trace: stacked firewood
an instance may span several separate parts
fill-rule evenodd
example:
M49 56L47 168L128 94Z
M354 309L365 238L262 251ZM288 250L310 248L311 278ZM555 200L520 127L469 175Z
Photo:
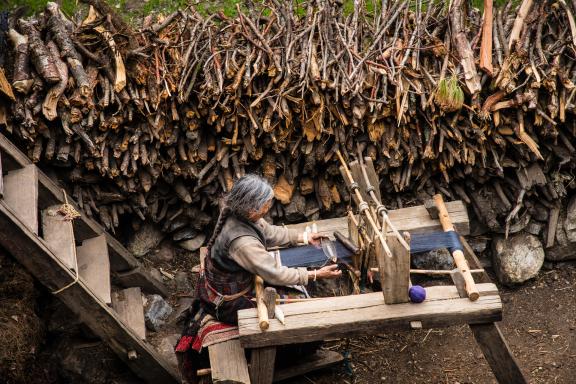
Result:
M403 191L422 197L439 192L453 199L464 199L491 231L512 232L529 227L538 233L572 183L575 126L572 118L576 79L574 2L524 0L517 9L510 4L495 10L487 0L484 12L467 8L467 1L453 0L449 9L444 2L414 1L381 1L382 7L367 12L363 0L357 0L352 14L346 15L339 1L319 0L300 4L271 0L259 8L239 9L237 18L218 13L205 17L190 7L164 18L147 17L138 31L133 30L101 0L83 0L92 5L86 19L73 24L51 2L41 17L13 20L6 34L11 42L10 64L4 66L16 97L5 117L6 127L28 150L32 160L64 169L74 195L86 213L97 217L109 230L119 225L123 216L158 222L179 241L192 238L213 218L218 195L230 189L234 179L248 172L259 172L275 186L277 202L271 211L272 219L287 222L342 214L350 197L339 174L335 151L371 157L381 178L381 188L390 203Z

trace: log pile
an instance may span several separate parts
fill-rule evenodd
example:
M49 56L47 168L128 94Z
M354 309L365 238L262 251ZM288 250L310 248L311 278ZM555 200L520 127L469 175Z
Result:
M573 184L575 122L571 116L576 104L576 43L575 2L524 0L517 9L510 3L497 9L487 0L484 15L461 0L452 0L450 10L443 2L405 1L381 2L382 6L368 12L363 0L356 0L354 13L346 15L339 1L320 0L299 4L272 0L229 17L219 13L204 17L190 7L165 17L147 17L138 31L131 28L101 0L83 0L92 5L87 18L75 24L63 16L54 2L48 5L44 14L36 18L12 20L6 35L12 43L8 62L4 69L16 96L5 119L6 129L28 149L31 159L64 170L73 194L87 214L97 218L112 231L126 214L137 221L152 219L179 241L191 238L211 221L218 196L245 172L261 172L275 187L277 201L270 213L274 220L288 222L343 214L349 197L339 174L335 151L371 157L381 178L383 194L390 203L401 192L421 197L439 193L466 201L491 231L511 233L527 228L540 234Z

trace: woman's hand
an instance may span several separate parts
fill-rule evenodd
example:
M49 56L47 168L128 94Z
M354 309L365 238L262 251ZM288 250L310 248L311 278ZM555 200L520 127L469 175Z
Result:
M340 277L343 271L337 269L338 265L334 263L333 265L329 265L321 268L317 270L313 270L308 272L309 276L309 281L313 281L314 278L319 279L332 279Z
M315 246L319 248L321 245L321 239L327 237L317 233L316 233L310 232L312 233L308 233L308 243Z

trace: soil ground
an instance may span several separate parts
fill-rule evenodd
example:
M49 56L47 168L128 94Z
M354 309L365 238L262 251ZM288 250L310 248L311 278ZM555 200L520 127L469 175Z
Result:
M310 374L285 382L290 384L303 383L327 384L332 383L393 383L397 384L436 383L497 383L468 326L464 325L447 328L410 331L384 332L378 335L329 343L325 347L349 355L348 364ZM537 278L517 288L499 287L504 306L504 315L500 328L530 383L574 383L576 371L576 301L574 297L576 290L576 264L565 264L560 268L541 271Z

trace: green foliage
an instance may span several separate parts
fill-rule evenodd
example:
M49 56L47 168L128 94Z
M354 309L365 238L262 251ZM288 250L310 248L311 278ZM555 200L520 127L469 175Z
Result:
M447 79L445 78L439 81L437 90L435 96L435 101L437 105L439 105L442 110L449 112L458 110L462 107L464 100L464 95L463 91L459 85L457 77L454 75Z
M19 7L25 7L27 16L38 13L43 11L46 5L49 0L5 0L0 8L1 9L6 9L10 10ZM64 13L69 15L73 14L76 9L76 0L61 0L57 2L60 4L61 9Z

